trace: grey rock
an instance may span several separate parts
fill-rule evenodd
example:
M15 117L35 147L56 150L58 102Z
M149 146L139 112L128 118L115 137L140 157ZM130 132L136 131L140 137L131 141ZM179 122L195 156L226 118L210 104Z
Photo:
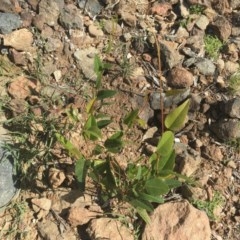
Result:
M39 14L42 18L44 23L45 23L50 26L55 26L57 23L60 12L60 8L58 2L59 1L49 0L41 0L39 4Z
M93 18L97 15L100 14L100 13L103 8L103 7L98 0L87 0L89 1L83 0L78 0L78 4L79 8L84 9L84 11L86 11L91 18Z
M198 168L201 163L202 159L199 152L198 152L186 145L182 143L175 143L175 150L177 155L176 160L176 167L178 172L182 174L187 176L191 176Z
M183 56L179 54L179 52L173 47L173 43L169 41L164 41L164 40L160 42L160 46L162 55L163 55L164 61L167 65L167 67L171 69L172 68L182 62L183 58Z
M94 55L99 53L97 49L93 47L88 47L90 48L76 50L74 53L74 58L76 59L81 70L87 79L96 80L96 76L97 77L94 71Z
M10 33L15 29L19 28L21 26L22 22L19 15L11 13L0 13L0 31L2 34L6 34Z
M159 92L154 92L150 94L150 105L153 110L157 110L161 109L161 103L160 105L161 97L162 96L164 103L164 108L169 108L175 105L177 105L188 97L190 93L190 89L177 89L179 90L169 91L170 92L160 94Z
M213 76L215 72L216 67L211 60L204 58L198 58L196 63L195 64L195 65L198 69L200 73L206 76Z
M62 52L63 48L63 44L61 40L56 38L51 38L50 36L47 40L46 45L45 43L45 48L46 52L50 53L51 52L57 51L58 52Z
M226 113L229 117L233 118L237 118L240 119L240 98L235 98L233 99L232 99L225 103L223 108L225 115Z
M70 4L72 5L67 5L62 11L60 15L59 20L60 24L66 29L82 29L83 27L83 21L82 19L80 10L74 5Z
M4 206L9 203L15 194L17 190L15 186L15 183L13 179L13 166L6 151L5 152L0 144L0 208Z
M235 119L231 119L225 120L226 119L221 119L215 123L210 124L210 128L215 134L218 138L224 141L232 140L238 138L240 138L240 124L239 120Z

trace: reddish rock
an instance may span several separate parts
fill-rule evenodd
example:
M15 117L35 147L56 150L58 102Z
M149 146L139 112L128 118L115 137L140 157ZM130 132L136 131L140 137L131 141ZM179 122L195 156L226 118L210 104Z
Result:
M143 233L142 240L148 240L152 239L157 240L165 240L163 239L174 240L210 240L211 238L211 231L208 218L205 212L199 210L190 205L187 201L182 201L178 202L172 202L163 204L156 208L151 216L151 224L146 225L145 229Z
M167 82L168 80L168 85L172 87L179 88L184 88L189 87L193 85L193 79L194 81L193 75L192 73L185 69L181 67L176 67L172 69L168 75Z
M155 3L150 10L151 13L154 14L165 17L166 16L168 16L170 12L172 9L172 8L171 4L167 3Z

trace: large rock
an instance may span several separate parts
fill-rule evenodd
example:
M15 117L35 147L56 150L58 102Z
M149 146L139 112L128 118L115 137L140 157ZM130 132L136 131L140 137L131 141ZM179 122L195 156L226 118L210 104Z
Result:
M10 33L15 29L19 28L21 26L22 22L18 14L8 13L1 13L0 11L0 33L5 34Z
M178 202L174 202L168 203L163 204L156 208L151 216L151 224L146 225L145 229L143 233L142 240L197 240L210 240L211 236L211 231L208 218L204 212L197 209L192 206L186 201L182 201Z

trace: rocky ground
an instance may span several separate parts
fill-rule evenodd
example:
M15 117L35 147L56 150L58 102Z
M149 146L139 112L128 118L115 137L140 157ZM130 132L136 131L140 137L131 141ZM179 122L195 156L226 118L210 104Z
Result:
M1 116L2 122L1 141L7 143L6 150L13 158L18 182L16 187L11 176L12 166L7 163L0 162L0 239L148 239L152 238L157 239L240 239L240 162L239 158L240 120L240 76L239 72L240 28L240 0L168 0L164 1L144 0L75 0L1 0L0 9L0 92L2 112ZM86 108L93 94L97 76L94 70L94 61L96 53L105 64L102 80L104 88L117 90L118 94L114 96L113 105L105 107L105 112L113 117L114 121L110 126L112 131L119 128L120 119L132 110L138 108L141 119L148 123L146 127L134 127L128 138L131 143L117 158L124 167L129 158L147 158L147 153L155 148L157 139L161 133L161 114L165 115L186 99L192 99L186 124L175 136L176 162L176 171L195 180L195 185L184 185L166 195L164 204L156 207L151 217L152 223L146 226L129 206L114 201L105 203L99 203L96 187L90 180L84 193L79 190L74 170L75 160L69 157L54 137L55 132L65 130L65 136L86 156L90 156L93 146L86 143L80 133L86 118ZM71 120L77 116L78 123L74 125ZM160 103L161 96L164 100L164 107ZM161 64L158 58L158 49L161 56Z

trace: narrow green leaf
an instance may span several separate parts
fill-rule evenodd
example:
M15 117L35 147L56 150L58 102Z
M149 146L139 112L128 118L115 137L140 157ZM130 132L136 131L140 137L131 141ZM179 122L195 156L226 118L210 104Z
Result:
M154 210L152 204L147 201L143 200L135 199L130 200L129 202L133 207L137 209L138 208L147 210L148 212L152 212Z
M125 116L123 121L125 125L126 124L130 129L134 123L138 118L138 116L139 110L137 109L138 110L134 110L129 113Z
M139 193L139 198L150 202L160 203L164 203L164 199L160 196L154 196L144 193Z
M183 126L185 119L187 115L190 103L190 101L189 99L185 101L179 106L169 113L165 119L165 124L166 128L167 128L173 131L177 131L181 129Z
M75 168L75 173L77 180L81 185L80 185L84 190L86 176L87 174L87 172L89 165L85 158L82 156L81 158L77 160Z
M88 114L92 112L93 110L94 105L96 101L96 98L91 99L89 102L88 102L86 107L86 111Z
M158 178L152 178L154 179L150 179L146 181L145 186L146 191L151 195L156 196L162 195L167 193L169 192L169 188L167 184L165 182Z
M104 145L108 150L109 151L113 153L117 153L120 152L123 146L123 142L119 139L107 139L104 144Z
M110 90L99 90L97 93L97 100L102 100L106 98L110 98L114 96L117 92L118 91Z
M151 220L146 210L141 208L136 208L136 210L140 217L148 224L152 223L151 222Z
M121 139L123 135L123 131L118 131L112 135L109 139Z
M169 155L172 150L173 150L174 140L174 136L173 132L169 131L165 131L162 136L157 146L157 152L162 156Z

